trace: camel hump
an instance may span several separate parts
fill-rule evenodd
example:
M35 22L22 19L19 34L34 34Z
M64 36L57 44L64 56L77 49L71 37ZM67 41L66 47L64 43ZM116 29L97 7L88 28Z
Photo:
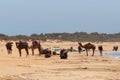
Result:
M93 45L93 44L89 42L89 43L86 44L88 45Z
M88 47L91 48L95 48L95 45L91 43L86 43L88 44L83 45Z
M28 43L24 41L20 41L15 43L17 44L15 45L24 45L22 46L27 45L28 45Z
M39 40L35 40L31 43L34 45L39 45L40 43L40 41Z
M22 41L20 41L20 45L21 44L25 45L29 43Z
M78 44L83 44L80 42L78 42Z

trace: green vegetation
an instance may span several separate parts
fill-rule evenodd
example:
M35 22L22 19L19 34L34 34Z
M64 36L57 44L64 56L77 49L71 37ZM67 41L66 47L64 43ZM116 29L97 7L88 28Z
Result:
M119 43L120 39L120 33L109 34L103 33L96 33L98 32L89 33L89 34L85 32L77 32L73 33L50 33L42 34L44 33L38 34L33 34L29 36L26 35L22 35L10 36L4 34L0 34L0 40L36 40L37 39L45 41L47 39L56 40L71 41L88 41L93 42L102 41L106 42L110 41L113 42L118 41Z

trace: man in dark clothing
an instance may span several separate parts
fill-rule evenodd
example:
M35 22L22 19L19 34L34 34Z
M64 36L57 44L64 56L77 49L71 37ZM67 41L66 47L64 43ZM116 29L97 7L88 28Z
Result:
M6 42L6 46L8 53L8 54L12 54L12 46L13 42L8 42L7 44Z
M67 59L68 55L67 53L69 52L65 49L62 49L60 52L60 58L63 59Z
M99 47L98 45L98 50L99 50L101 57L102 55L103 48L101 44Z
M78 52L81 53L82 51L82 49L79 45L78 47Z

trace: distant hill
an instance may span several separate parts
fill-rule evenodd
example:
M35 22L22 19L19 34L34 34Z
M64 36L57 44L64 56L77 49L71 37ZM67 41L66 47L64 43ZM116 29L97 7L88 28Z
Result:
M119 43L120 39L120 33L109 34L105 33L96 33L98 32L89 33L89 34L85 32L76 32L74 33L50 33L42 34L44 33L38 34L33 34L29 36L25 35L23 35L9 36L4 34L0 34L0 40L33 40L37 39L42 40L44 41L48 39L55 40L70 41L88 41L93 42L97 41L95 42L99 41L110 42L108 41L113 42L118 41Z

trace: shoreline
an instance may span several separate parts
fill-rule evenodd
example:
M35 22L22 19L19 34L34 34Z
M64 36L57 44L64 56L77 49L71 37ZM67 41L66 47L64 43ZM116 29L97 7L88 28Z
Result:
M111 53L107 53L106 56L108 56L118 59L120 59L120 52L109 52Z

